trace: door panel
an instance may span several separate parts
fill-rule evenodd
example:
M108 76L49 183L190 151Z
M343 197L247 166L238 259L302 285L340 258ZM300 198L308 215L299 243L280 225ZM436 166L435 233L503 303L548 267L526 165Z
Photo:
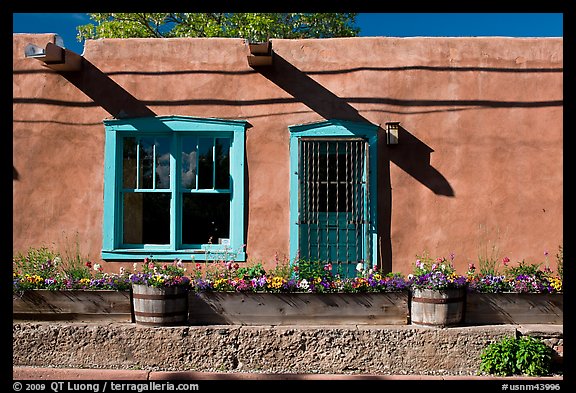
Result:
M313 260L354 265L365 258L365 251L367 215L366 208L368 204L366 191L368 186L366 179L367 142L363 139L326 139L312 138L300 140L299 161L299 245L301 259Z

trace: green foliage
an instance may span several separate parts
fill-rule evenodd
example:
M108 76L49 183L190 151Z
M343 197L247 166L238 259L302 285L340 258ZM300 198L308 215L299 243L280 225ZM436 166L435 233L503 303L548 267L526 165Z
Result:
M539 269L541 264L537 263L533 263L529 264L523 260L518 263L518 266L510 266L505 269L505 274L511 277L516 277L520 275L533 276L539 276L545 273Z
M522 375L535 376L544 376L550 373L552 358L552 349L540 339L529 336L525 336L518 338L510 337L504 338L487 346L481 354L481 360L480 371L500 376Z
M29 248L26 254L18 253L13 257L13 272L22 275L36 275L44 279L49 278L55 275L58 269L58 262L60 261L59 254L45 246L38 248Z
M303 280L311 281L317 278L321 278L331 274L331 267L328 272L326 262L311 260L305 260L302 259L295 261L296 270L298 279Z
M561 245L560 244L558 253L556 254L557 262L557 271L559 276L562 281L563 279L563 246Z
M488 228L481 224L479 228L480 234L480 244L478 254L478 266L480 274L484 275L497 276L499 273L499 266L498 266L500 259L499 257L500 251L498 243L500 239L500 230L496 228L496 234L490 234ZM493 236L497 240L490 240Z
M91 272L90 268L91 264L89 258L83 255L80 246L78 233L76 233L73 245L67 235L65 238L65 249L62 255L62 261L60 269L64 276L71 280L76 281L85 278L91 278Z
M255 263L257 264L247 266L239 267L235 273L236 277L241 278L245 280L249 280L255 278L265 275L266 273L261 263Z
M77 40L101 38L158 38L181 37L221 37L244 38L252 42L262 42L272 38L325 38L358 36L359 28L355 26L356 13L90 13L90 18L95 22L77 27Z

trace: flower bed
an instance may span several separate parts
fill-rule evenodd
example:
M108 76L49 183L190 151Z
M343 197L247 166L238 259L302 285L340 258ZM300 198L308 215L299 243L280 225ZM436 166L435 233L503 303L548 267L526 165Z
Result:
M363 264L358 264L356 277L345 277L339 273L338 267L328 263L301 261L290 263L277 263L276 268L265 271L261 264L242 264L221 261L217 262L194 263L190 272L181 260L160 264L146 258L143 264L135 264L132 272L121 269L119 273L103 273L101 266L88 262L79 269L58 270L59 256L43 254L27 256L28 269L17 269L15 264L13 286L14 318L19 319L97 319L100 313L102 320L113 319L132 321L134 312L130 290L135 283L155 287L181 286L189 292L189 323L202 325L218 323L250 325L265 324L275 325L296 324L401 324L410 323L412 316L410 292L423 289L439 291L451 289L467 289L463 314L463 324L532 323L562 323L563 311L562 280L546 269L539 269L537 265L526 265L523 261L499 275L495 270L476 272L472 263L466 275L458 275L453 268L453 259L420 257L416 262L415 271L406 277L397 273L382 274L377 269L365 270ZM422 303L435 303L426 299Z

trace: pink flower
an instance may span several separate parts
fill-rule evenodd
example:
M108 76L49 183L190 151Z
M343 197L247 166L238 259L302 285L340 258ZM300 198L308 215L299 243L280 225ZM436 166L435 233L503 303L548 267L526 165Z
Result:
M507 257L504 257L502 260L502 262L506 267L507 265L510 261L511 260Z
M148 264L148 268L150 269L154 269L155 266L153 262L149 262Z
M469 266L469 270L474 271L476 269L474 263L470 263Z

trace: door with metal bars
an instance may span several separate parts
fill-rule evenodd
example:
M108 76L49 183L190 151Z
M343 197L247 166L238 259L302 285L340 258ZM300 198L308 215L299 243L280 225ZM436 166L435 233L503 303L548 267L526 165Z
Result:
M301 138L299 144L299 242L300 258L305 260L331 262L338 271L347 276L354 276L357 263L368 259L367 227L369 214L368 159L368 141L362 138Z

